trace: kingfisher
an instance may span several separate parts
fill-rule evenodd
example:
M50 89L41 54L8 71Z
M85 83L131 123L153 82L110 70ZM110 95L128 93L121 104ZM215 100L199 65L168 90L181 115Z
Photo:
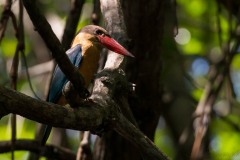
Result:
M101 49L104 47L112 51L125 56L135 57L131 53L110 36L106 30L101 27L94 25L87 25L80 30L76 35L72 42L71 48L66 51L67 56L74 66L77 67L84 80L84 87L87 89L93 78L95 73L97 72L98 64L100 56ZM62 93L63 88L68 81L68 80L64 74L61 70L58 65L55 68L48 95L47 101L61 105L67 104L67 100L65 98ZM52 126L47 125L45 129L41 144L44 146L51 132Z

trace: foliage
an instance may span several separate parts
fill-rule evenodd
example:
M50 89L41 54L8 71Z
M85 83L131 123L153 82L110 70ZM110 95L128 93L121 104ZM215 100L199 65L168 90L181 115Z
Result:
M178 50L183 58L178 60L176 63L183 64L184 68L188 75L190 75L192 79L185 76L185 84L187 84L188 93L194 98L195 102L199 101L204 93L203 91L208 82L208 77L209 71L212 65L217 63L223 57L223 50L226 46L230 38L229 31L231 26L234 30L235 29L237 21L233 15L232 17L232 21L229 20L229 12L220 4L215 1L192 0L188 1L184 0L177 0L177 12L178 34L175 38ZM239 130L235 127L239 128L239 112L234 112L239 109L239 103L238 103L240 95L239 82L239 72L240 74L239 65L240 64L239 53L234 58L231 67L231 75L235 96L230 96L226 93L228 89L228 82L225 83L225 87L223 87L214 105L214 112L217 112L212 118L209 128L209 147L211 159L239 159L240 148L238 144L240 137ZM177 155L173 154L177 149L173 145L171 151L169 151L169 145L173 141L159 143L159 139L164 137L167 141L169 134L166 130L166 127L159 127L156 133L156 144L173 158ZM173 58L168 56L163 60L171 63L168 65L173 65ZM182 105L178 103L176 107L178 108ZM165 79L166 83L168 83L170 79ZM227 122L222 119L230 119ZM220 104L223 101L228 102ZM232 123L236 125L234 128ZM196 102L194 106L198 105Z
M177 64L173 64L176 60L176 55L171 56L167 55L162 56L165 63L163 67L162 79L164 84L169 87L166 91L171 92L175 87L171 76L166 76L170 70L169 68L175 65L179 65L177 72L182 74L173 74L176 76L183 76L185 85L187 86L185 91L192 98L194 105L192 105L193 111L204 92L204 88L209 81L209 71L211 66L219 62L223 56L223 51L228 44L232 47L233 42L229 40L231 37L229 33L231 28L237 27L237 20L233 15L231 22L229 11L215 1L189 0L177 0L177 8L178 34L175 38L177 49L174 44L169 44L166 38L163 43L170 48L175 48L180 55L181 59L177 59ZM240 148L239 144L240 140L239 128L240 120L239 116L240 112L239 106L240 96L240 56L239 52L233 59L230 70L231 80L234 95L229 93L229 82L225 82L214 105L213 110L214 111L209 128L208 136L209 140L209 150L211 159L219 160L223 157L226 159L238 159L240 156ZM36 34L32 32L32 27L29 23L29 18L25 22L25 51L30 68L38 64L46 62L50 60L50 54L42 42ZM12 58L14 54L17 43L13 28L9 22L7 31L0 45L0 85L10 85L10 79L8 75L11 65ZM43 0L38 2L42 11L48 18L50 22L60 25L64 24L66 20L66 16L70 6L68 1L59 1ZM160 120L155 136L155 142L160 148L172 158L176 158L176 146L174 146L175 140L163 117ZM28 138L33 139L36 126L34 122L18 116L17 125L17 138ZM31 78L34 90L43 100L46 94L45 87L48 84L46 80L50 72L49 72ZM10 126L10 118L7 116L0 120L0 126L1 140L9 140L11 135ZM83 13L78 25L78 30L91 22L90 17L92 5L92 1L87 1L84 7ZM27 78L20 75L17 90L34 97ZM77 147L78 132L70 131L68 135L70 139L69 144L75 152ZM28 153L26 152L16 152L16 159L25 159ZM55 31L60 39L63 27L56 27ZM22 60L20 66L20 74L23 74L26 68ZM0 159L9 159L10 154L0 154ZM182 104L174 102L175 107Z

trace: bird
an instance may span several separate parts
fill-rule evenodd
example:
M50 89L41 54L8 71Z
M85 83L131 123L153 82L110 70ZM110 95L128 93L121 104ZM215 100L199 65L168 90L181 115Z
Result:
M87 25L80 30L76 35L72 42L71 47L66 53L69 59L74 66L77 67L84 80L84 88L88 88L88 87L97 71L98 66L98 62L100 58L101 49L105 47L106 48L114 52L125 56L134 57L134 55L132 54L120 44L110 36L110 34L103 28L99 26L93 25ZM65 85L69 81L61 70L58 65L56 65L50 86L49 93L47 99L48 102L55 103L61 105L67 104L67 101L63 95L62 90ZM41 145L45 145L48 138L51 132L52 126L46 125L44 133L42 138Z

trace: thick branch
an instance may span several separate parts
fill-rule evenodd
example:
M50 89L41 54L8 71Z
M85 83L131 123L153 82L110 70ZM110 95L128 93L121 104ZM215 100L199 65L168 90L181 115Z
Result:
M96 99L97 102L103 106L111 106L111 114L109 117L109 119L115 131L125 138L131 142L137 147L144 158L154 160L167 160L168 158L165 154L158 149L150 139L146 136L128 120L123 115L118 106L111 100L126 93L126 89L125 91L124 88L127 89L124 85L126 81L124 73L121 69L111 71L106 69L104 71L99 74L95 82L92 98ZM99 97L101 94L104 98Z
M107 29L114 39L115 39L124 46L126 46L129 40L126 33L126 28L125 24L121 7L119 0L100 0L101 6L101 10L106 23L106 27ZM126 60L123 56L115 54L111 51L109 51L110 55L109 53L108 58L105 65L105 68L117 69L118 68L125 68Z
M32 120L42 123L46 124L50 124L55 127L72 129L79 130L94 130L99 128L102 124L104 120L104 117L108 117L108 113L104 111L102 107L97 104L93 102L87 102L81 105L83 106L77 108L73 108L65 106L65 107L55 104L48 103L44 101L37 100L18 92L0 86L0 118L10 113L18 114Z
M131 123L120 112L114 112L113 114L117 113L117 115L113 115L113 126L115 131L131 142L136 145L136 146L142 154L142 158L150 159L154 160L161 159L168 159L154 144L153 142ZM120 2L120 0L100 0L101 4L101 9L106 23L106 27L113 37L118 40L121 44L126 45L129 41L126 32L126 28ZM112 90L109 90L113 87L106 88L108 87L102 83L104 81L99 81L98 78L95 82L93 93L106 93L106 99L117 99L119 100L121 96L123 97L127 97L126 93L129 90L125 90L125 95L123 90L114 91L118 95L112 95ZM120 70L125 68L126 58L115 54L109 54L105 67L105 69L122 71ZM135 121L130 110L123 110L123 108L129 108L128 104L124 107L121 106L121 111L126 111L130 118ZM115 84L121 84L123 89L125 79L121 80L123 81ZM111 74L111 78L113 78L114 74ZM109 95L115 96L110 98ZM119 104L125 105L120 102ZM112 88L117 88L116 86ZM126 115L126 113L123 114Z
M60 41L58 40L51 27L44 16L41 14L35 3L35 1L31 0L23 0L23 3L28 13L28 14L34 25L36 30L37 30L49 49L52 53L52 55L55 59L61 69L68 79L73 83L75 88L79 91L83 91L84 90L82 86L84 82L77 68L73 66L73 65L67 57L65 53L64 49L61 45ZM85 97L85 93L80 92L82 93L80 93L82 97Z
M141 153L146 153L141 155L143 156L142 158L144 159L159 160L159 159L163 160L167 160L168 158L164 153L160 151L150 139L141 132L132 124L121 114L119 114L116 120L119 122L117 123L115 123L114 129L121 135L130 141L134 144L135 144L137 148L141 151ZM143 150L145 152L142 152Z

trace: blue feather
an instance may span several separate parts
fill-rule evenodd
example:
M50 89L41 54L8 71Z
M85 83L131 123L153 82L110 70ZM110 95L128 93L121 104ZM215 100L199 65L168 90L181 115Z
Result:
M57 65L55 69L51 83L51 84L47 101L49 102L56 103L59 99L62 93L62 89L64 86L68 81L68 80L64 74L61 70L58 65ZM82 59L82 52L81 47L80 45L76 45L76 46L70 49L66 52L68 56L68 57L74 66L79 67ZM48 138L50 134L52 127L53 126L46 125L44 133L42 139L41 144L44 145L45 145Z
M49 102L56 103L59 99L62 93L62 89L64 86L68 81L68 80L64 74L61 70L58 65L57 65L54 72L51 84L47 101ZM80 45L76 45L76 46L70 49L66 52L68 56L68 57L74 66L79 67L82 59L82 52L81 47Z

